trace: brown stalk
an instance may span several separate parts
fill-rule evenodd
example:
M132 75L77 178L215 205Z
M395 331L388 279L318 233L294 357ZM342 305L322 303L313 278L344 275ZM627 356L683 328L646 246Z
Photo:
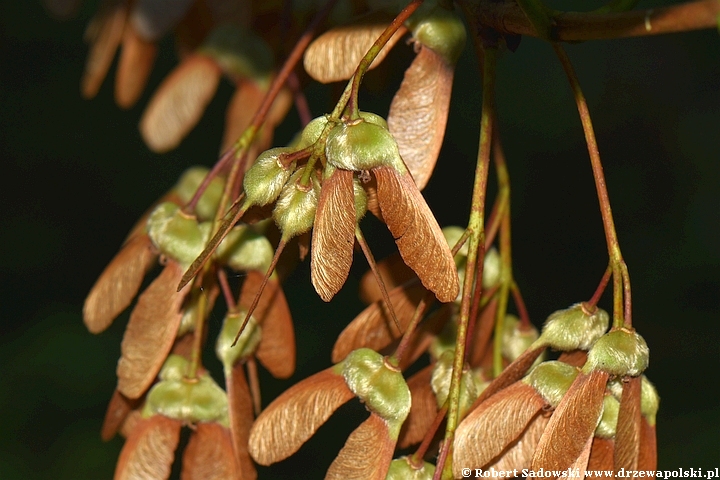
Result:
M498 301L497 296L493 296L483 309L473 328L468 330L467 345L466 347L467 351L466 357L469 364L474 367L480 366L482 361L485 357L491 344L490 340L495 322Z
M404 330L403 335L392 357L399 367L411 365L420 353L425 351L430 345L433 339L438 335L442 328L439 324L444 325L450 317L453 309L451 305L444 305L437 311L433 318L428 320L424 325L430 327L426 330L424 335L417 328L427 312L434 302L434 296L431 291L426 291L424 296L418 304L408 325ZM410 355L405 356L409 348Z
M377 272L382 279L385 286L388 291L413 279L417 279L415 274L403 261L399 253L395 253L376 263ZM362 301L366 304L370 304L383 298L376 276L371 269L360 278L359 295Z
M559 44L554 43L553 47L561 63L570 83L577 106L585 136L599 202L614 284L613 301L613 325L618 328L623 326L632 327L631 310L630 281L627 267L622 256L616 231L598 147L587 103L571 63L566 53Z
M383 305L395 325L400 332L404 331L401 327L396 314L390 301L387 289L379 272L377 266L375 259L357 223L355 224L355 237L372 271L379 289L381 293L381 297L383 301Z

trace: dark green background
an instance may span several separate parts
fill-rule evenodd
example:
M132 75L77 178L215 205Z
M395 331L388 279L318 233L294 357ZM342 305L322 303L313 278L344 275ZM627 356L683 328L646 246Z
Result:
M189 165L213 163L221 135L224 107L232 92L225 83L200 124L175 152L161 157L147 151L135 127L149 95L175 63L171 42L166 40L147 92L136 108L123 112L113 104L111 79L92 102L80 99L79 80L87 50L80 37L96 3L85 5L75 19L62 23L52 20L37 3L0 1L0 155L2 172L0 238L0 310L0 479L110 479L122 441L100 442L99 430L106 403L115 384L114 371L127 313L108 332L95 337L85 330L80 315L83 299L135 220ZM586 43L568 47L593 112L621 244L632 278L635 325L651 348L651 366L647 373L663 397L658 422L660 468L720 467L720 401L717 395L720 324L720 41L716 30L662 37ZM550 312L590 297L607 263L603 235L589 164L577 115L562 71L547 44L525 38L516 53L501 56L496 97L512 182L514 266L532 318L539 325ZM425 193L442 224L465 223L477 142L479 91L476 68L468 48L458 71L447 139L437 171ZM309 288L307 265L301 265L286 286L298 334L298 379L329 365L329 349L336 335L360 309L354 290L363 266L359 263L338 299L327 306ZM351 405L319 432L298 458L261 471L261 478L320 478L358 420L359 407ZM361 97L363 108L386 114L390 98L371 89ZM368 225L370 241L384 254L394 248L384 228ZM316 115L331 107L327 90L313 86L308 92ZM263 377L265 401L291 384ZM293 113L276 141L287 142L298 123ZM399 82L403 68L397 67L389 80ZM218 369L210 355L209 368Z

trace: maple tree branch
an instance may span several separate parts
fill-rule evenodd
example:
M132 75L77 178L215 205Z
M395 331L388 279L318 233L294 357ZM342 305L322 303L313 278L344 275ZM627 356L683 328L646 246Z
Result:
M555 24L551 30L551 41L578 41L604 39L612 39L653 35L713 28L717 28L720 11L720 0L699 0L663 7L617 13L561 12L553 17ZM457 0L467 12L477 17L478 22L501 33L537 36L534 27L517 4L511 0L499 2L490 2L479 0Z

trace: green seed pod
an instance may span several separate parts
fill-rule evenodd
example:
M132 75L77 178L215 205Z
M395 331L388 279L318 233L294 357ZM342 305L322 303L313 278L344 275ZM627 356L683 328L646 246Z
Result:
M243 182L243 186L246 197L244 203L245 207L256 206L263 206L271 203L277 199L284 186L295 169L296 163L292 162L287 168L280 162L280 155L286 153L291 153L294 151L287 147L277 147L265 151L259 155L254 164L245 174Z
M221 263L225 264L237 271L242 271L255 270L264 271L268 269L273 257L274 253L273 247L267 238L250 226L241 225L233 228L219 246L215 254Z
M641 382L641 409L642 415L646 418L649 425L654 426L656 422L656 415L659 408L659 403L660 399L654 386L643 374Z
M647 368L649 361L649 350L643 338L633 330L620 329L611 331L599 339L588 352L587 362L582 370L587 373L594 370L602 370L612 375L623 376L638 376Z
M143 408L142 415L146 418L158 414L187 423L206 422L217 422L229 428L227 395L214 381L208 374L199 375L196 380L190 381L184 377L188 362L183 358L176 355L170 355L161 373L161 381L151 388L147 395L146 402Z
M436 398L438 409L443 406L449 394L454 358L454 350L447 350L443 354L437 361L433 369L431 380L431 386ZM475 376L471 370L464 370L461 377L460 398L459 414L462 418L479 394L475 382Z
M370 170L377 167L390 165L403 174L406 169L401 158L396 141L385 127L361 118L351 123L340 123L333 127L328 136L325 153L329 163L338 168L354 171Z
M181 380L186 376L189 361L180 355L170 354L166 360L159 374L159 378L162 380Z
M201 229L195 217L185 214L178 205L169 202L159 204L147 219L147 232L154 245L159 249L161 253L175 260L185 267L189 266L202 251L207 240L209 231L205 229Z
M520 356L539 337L539 333L535 327L531 325L528 327L522 325L517 317L513 315L506 315L503 325L502 350L503 357L511 362ZM539 357L537 362L541 361Z
M557 311L550 315L543 326L541 335L535 346L547 345L557 350L568 351L579 349L588 350L605 332L609 325L609 315L603 310L597 307L594 313L588 313L581 303L574 305L567 309Z
M274 66L274 54L269 45L260 37L250 30L231 23L225 23L212 30L198 49L198 53L202 54L214 59L221 67L225 73L237 78L251 78L260 85L268 83Z
M282 238L286 241L309 230L313 225L319 197L320 186L315 176L311 173L310 184L306 186L300 183L305 169L301 169L293 174L280 194L273 212L273 218L282 232Z
M252 315L240 336L236 345L232 346L238 331L248 311L242 310L236 313L228 313L225 318L223 323L223 327L218 337L215 350L217 356L221 361L225 369L229 371L238 360L247 358L255 352L261 340L262 329Z
M499 252L495 247L491 247L485 254L483 269L483 276L482 280L484 289L489 289L494 287L500 283L501 267L501 258Z
M410 463L409 457L404 456L393 460L391 463L385 480L431 480L435 471L435 466L427 462L423 462L422 468L418 469L414 468Z
M403 423L409 412L411 404L410 391L400 371L388 365L382 355L368 348L361 348L350 353L342 363L342 374L350 390L374 412L388 422L391 435L396 438Z
M301 136L296 148L299 150L307 147L317 142L328 123L329 115L324 115L314 119L306 125L302 131Z
M386 130L388 129L388 125L386 120L382 116L375 114L371 112L364 112L360 111L359 114L361 119L367 122L378 126Z
M464 47L466 40L466 33L464 25L459 16L455 13L442 8L436 8L431 14L419 21L412 28L413 38L420 43L436 52L443 57L448 64L452 65L456 64Z
M605 395L603 402L603 412L598 425L595 431L595 436L600 438L609 439L615 436L620 405L620 402L612 395Z
M578 372L576 368L559 361L546 361L535 367L522 381L531 386L545 399L550 406L556 408L565 394L572 384L576 377Z
M211 181L206 189L201 196L195 208L195 213L200 221L204 221L213 219L217 210L224 188L225 180L220 177L215 177ZM180 198L183 203L189 202L195 194L198 188L209 172L208 168L202 167L192 167L183 173L180 179L173 189L173 190Z

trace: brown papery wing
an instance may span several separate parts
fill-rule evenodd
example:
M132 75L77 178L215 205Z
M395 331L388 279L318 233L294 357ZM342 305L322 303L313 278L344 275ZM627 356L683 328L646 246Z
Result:
M419 190L423 189L428 182L435 166L443 142L448 116L454 73L454 68L433 50L421 45L416 57L406 72L402 83L391 104L387 121L389 129L398 144L399 150Z
M139 127L143 138L151 150L157 153L164 153L178 146L181 141L192 129L202 116L206 107L215 94L221 77L220 67L210 58L200 55L190 55L167 76L150 101L141 119Z
M331 369L326 369L301 381L276 398L257 418L250 432L249 449L251 455L260 465L269 465L284 459L296 452L338 408L355 396L347 387L344 377Z
M145 419L141 419L133 430L122 449L116 467L114 480L156 479L169 478L176 448L179 440L181 426L181 422L158 415Z
M139 398L153 382L171 349L183 315L181 308L184 299L190 288L176 293L176 286L183 273L182 267L170 260L161 273L140 296L128 323L121 345L122 355L117 365L118 390L124 395L130 398Z
M349 79L354 73L359 63L377 39L391 22L376 15L372 15L364 18L353 24L336 27L322 34L310 44L304 56L304 67L308 74L314 79L322 83L327 83ZM380 52L371 65L370 69L379 65L392 48L407 31L405 27L401 27Z
M147 235L138 235L128 241L101 274L86 299L83 310L83 321L90 332L97 333L104 331L121 312L130 304L140 288L145 275L155 263L157 257L157 253Z
M415 271L424 286L435 294L441 302L450 302L456 299L459 291L459 284L457 270L449 247L436 220L414 182L408 171L400 173L392 167L380 167L373 170L377 183L377 197L383 218L394 238L405 263Z
M395 448L395 440L390 437L388 423L377 414L371 413L370 417L351 433L342 449L331 465L326 475L325 480L385 480Z
M353 172L345 170L336 169L331 176L323 180L313 228L311 251L311 281L317 293L324 301L329 302L342 287L347 279L353 258L353 250L355 238L356 217L353 184Z

